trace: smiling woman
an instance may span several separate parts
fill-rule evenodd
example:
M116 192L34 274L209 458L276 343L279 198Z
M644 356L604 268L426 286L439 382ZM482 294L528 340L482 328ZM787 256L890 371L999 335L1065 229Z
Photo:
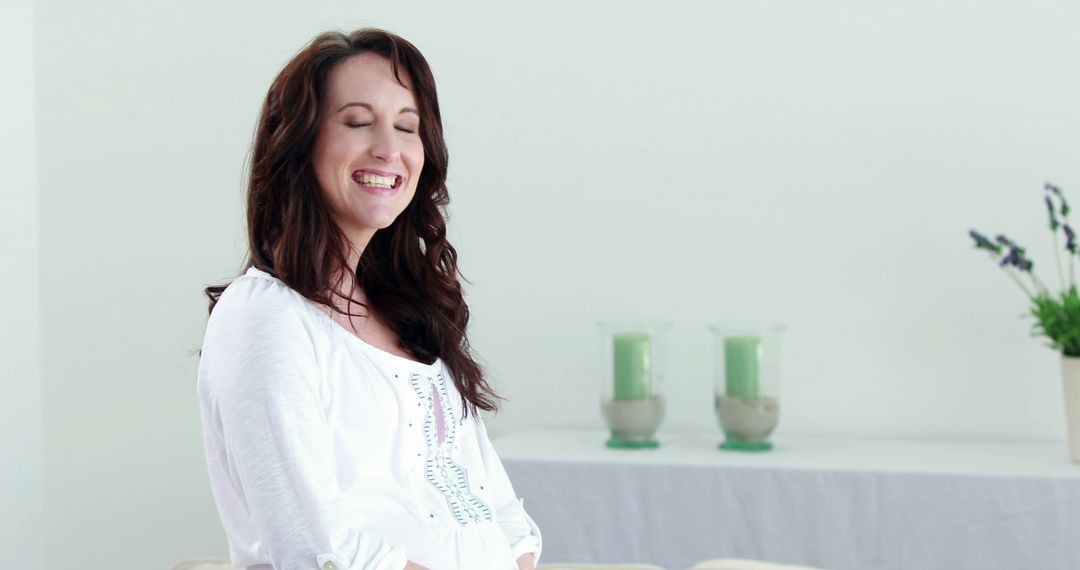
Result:
M477 410L495 410L498 400L471 354L466 334L469 317L457 273L457 254L446 238L447 156L433 76L422 54L404 39L383 31L367 29L347 34L321 34L282 70L268 91L254 142L247 206L249 253L245 273L227 285L206 288L211 306L197 375L204 439L213 492L236 567L262 570L452 568L504 570L533 568L541 550L540 531L522 507L491 444Z
M336 66L330 75L322 107L331 111L321 116L312 162L317 182L337 223L347 235L355 250L360 252L377 230L388 227L413 199L424 162L424 148L418 130L419 117L410 79L397 77L390 62L382 56L367 53L351 57Z

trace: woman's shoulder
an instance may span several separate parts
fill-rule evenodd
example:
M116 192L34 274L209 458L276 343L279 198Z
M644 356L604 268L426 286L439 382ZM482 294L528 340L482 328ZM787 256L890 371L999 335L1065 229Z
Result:
M251 368L253 361L268 364L290 362L313 366L317 364L327 343L324 329L315 317L315 310L303 296L274 277L257 269L250 269L229 284L219 298L207 322L203 340L201 364L208 374L220 369Z
M229 284L219 298L211 314L207 327L212 327L218 322L244 322L261 326L286 325L292 327L299 325L312 325L311 318L313 309L307 299L280 280L268 273L252 267Z
M319 373L326 346L325 336L303 296L272 276L256 269L250 269L229 284L219 298L207 322L202 347L198 376L200 393L214 401L231 401L245 398L262 390L292 390L304 385L295 383L298 377L307 380L313 388L321 377Z

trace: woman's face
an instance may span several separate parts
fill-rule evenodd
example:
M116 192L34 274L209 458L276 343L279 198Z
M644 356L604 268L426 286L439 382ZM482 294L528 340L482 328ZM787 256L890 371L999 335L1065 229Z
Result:
M406 207L414 195L424 161L424 150L420 137L418 108L407 74L402 73L403 86L395 79L390 61L371 52L344 59L331 71L321 109L321 116L312 159L316 179L336 221L354 246L364 247L376 230L389 226Z

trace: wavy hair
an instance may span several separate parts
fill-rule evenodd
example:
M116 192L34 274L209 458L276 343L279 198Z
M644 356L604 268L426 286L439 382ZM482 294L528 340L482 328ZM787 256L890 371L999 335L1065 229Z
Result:
M424 57L411 43L387 31L367 28L347 34L330 32L319 35L283 68L268 91L258 123L252 151L247 196L248 255L243 269L255 267L274 276L311 301L350 316L359 316L336 308L333 297L359 303L338 290L334 272L348 265L348 240L332 216L317 183L311 160L328 79L335 66L349 57L372 52L389 60L400 84L402 71L410 78L420 117L419 130L425 157L413 200L389 227L377 231L364 250L353 272L368 301L365 307L379 314L400 339L401 347L427 363L441 357L462 397L463 413L497 410L499 397L491 388L472 354L466 334L469 312L458 277L457 253L447 239L444 209L450 203L446 183L448 160L434 78ZM227 284L205 288L211 314Z

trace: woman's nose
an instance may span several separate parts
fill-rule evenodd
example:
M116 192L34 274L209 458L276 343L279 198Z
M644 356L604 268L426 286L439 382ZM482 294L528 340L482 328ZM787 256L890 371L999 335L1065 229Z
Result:
M391 124L390 126L376 128L370 149L370 153L374 157L387 162L392 162L397 160L400 152L396 138L394 128Z

